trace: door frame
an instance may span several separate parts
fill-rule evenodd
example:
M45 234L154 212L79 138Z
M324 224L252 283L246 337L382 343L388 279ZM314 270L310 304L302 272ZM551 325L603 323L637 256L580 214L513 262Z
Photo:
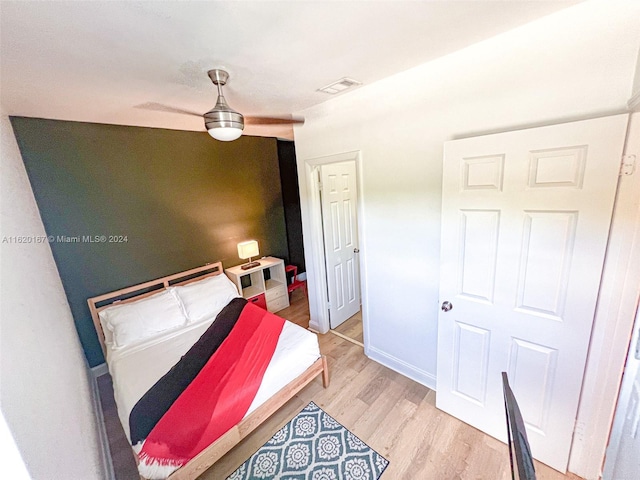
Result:
M357 189L357 207L356 211L357 219L358 245L360 251L358 258L358 264L360 271L360 295L365 345L368 344L367 332L366 291L366 247L363 207L362 162L360 150L317 157L304 160L307 212L303 211L303 224L305 255L305 259L309 297L310 319L310 329L323 334L330 330L326 273L326 265L322 219L322 210L318 177L317 171L320 166L334 163L355 162ZM301 190L301 196L305 194Z
M638 267L640 260L640 111L630 112L623 155L636 155L635 173L628 175L620 175L612 215L611 226L588 353L570 456L568 470L588 480L598 480L601 476L605 453L609 439L629 346L631 342L640 285L640 271Z
M636 372L632 373L628 366L626 367L621 386L620 393L613 424L611 430L610 440L607 450L602 478L614 480L613 476L617 465L617 461L620 453L620 444L623 439L624 431L635 382L638 377L638 365L633 365ZM639 336L640 328L640 308L636 308L636 313L633 331L633 338L629 350L627 362L637 362L634 357L636 352L640 349L640 340Z

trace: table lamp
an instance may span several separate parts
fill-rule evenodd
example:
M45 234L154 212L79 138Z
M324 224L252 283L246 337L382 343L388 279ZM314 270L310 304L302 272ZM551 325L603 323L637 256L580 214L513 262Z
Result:
M256 261L252 263L251 258L259 255L258 242L255 240L249 240L237 244L239 258L244 259L249 259L249 263L243 264L241 267L241 269L245 270L256 267L260 265L260 263Z

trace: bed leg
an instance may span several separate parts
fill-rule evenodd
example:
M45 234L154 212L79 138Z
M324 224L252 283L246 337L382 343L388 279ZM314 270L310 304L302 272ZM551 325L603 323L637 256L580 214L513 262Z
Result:
M326 356L322 355L322 359L323 371L322 373L323 387L326 388L329 386L329 375L328 364Z

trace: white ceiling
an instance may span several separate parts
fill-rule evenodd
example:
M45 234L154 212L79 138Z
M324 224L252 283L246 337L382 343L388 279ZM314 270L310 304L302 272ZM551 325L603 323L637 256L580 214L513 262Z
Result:
M543 1L504 0L500 1L298 1L121 2L117 1L34 2L1 0L0 4L1 104L4 113L12 115L189 130L205 130L200 118L150 109L155 103L204 113L215 104L215 90L205 71L222 66L232 74L224 95L231 106L246 115L281 115L297 112L335 97L315 90L345 76L367 84L447 54L577 3L579 0ZM247 127L244 133L287 137L292 134L288 128Z

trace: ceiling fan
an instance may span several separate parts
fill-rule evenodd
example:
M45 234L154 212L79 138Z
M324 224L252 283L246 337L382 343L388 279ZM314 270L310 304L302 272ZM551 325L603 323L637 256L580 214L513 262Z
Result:
M213 109L203 114L155 103L148 103L140 106L141 108L192 115L204 118L205 127L210 135L214 138L221 141L231 141L240 137L244 128L245 124L254 125L280 125L303 124L305 120L298 118L262 117L258 116L245 117L240 113L231 108L227 103L222 91L222 87L227 83L229 75L226 71L219 69L212 69L207 72L212 82L217 86L218 92L218 96L216 104Z

